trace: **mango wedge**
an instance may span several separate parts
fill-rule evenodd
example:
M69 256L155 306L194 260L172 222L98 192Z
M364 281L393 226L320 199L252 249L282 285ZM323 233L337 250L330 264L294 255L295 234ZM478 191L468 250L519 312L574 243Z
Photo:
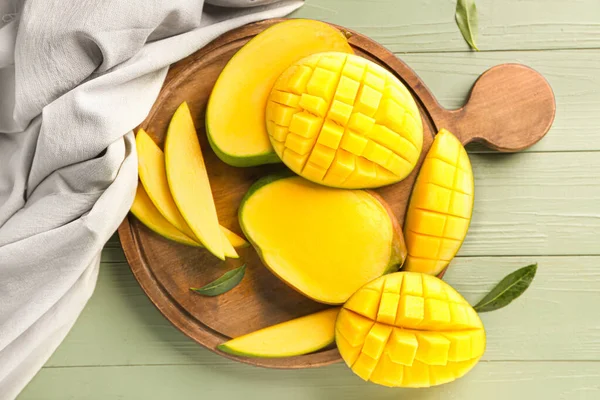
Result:
M231 354L249 357L265 357L272 358L296 356L314 352L330 345L335 339L334 328L339 308L333 308L292 320L256 331L229 341L218 346L219 350Z
M205 165L192 117L188 106L185 101L178 108L171 119L168 129L165 142L165 162L168 185L176 205L195 236L204 246L208 250L217 257L223 260L227 257L238 258L236 251L224 235L219 224L217 214Z
M394 215L381 198L374 193L362 190L344 190L325 187L288 173L265 177L255 183L243 199L239 212L239 220L243 231L260 256L264 264L285 283L313 300L328 304L342 304L364 284L386 273L397 270L405 260L406 252L400 228Z
M404 266L405 270L437 275L444 270L457 253L465 239L471 219L474 199L474 182L472 170L468 155L459 140L443 128L436 136L422 166L413 189L406 217L404 232L409 255Z
M169 221L167 221L154 205L144 189L143 185L139 183L136 191L136 195L130 211L147 227L158 234L170 240L183 244L197 247L201 246L200 244L174 227Z
M427 387L446 383L462 377L476 364L485 351L486 339L483 325L477 313L458 292L441 280L433 276L412 272L398 272L383 276L369 283L356 292L343 307L336 322L336 343L344 361L361 378L381 385L395 387Z
M423 128L419 110L411 94L401 81L384 68L364 58L351 54L330 52L311 55L290 66L276 82L271 92L266 110L266 125L272 145L279 156L288 167L298 174L316 183L343 188L373 188L398 182L410 174L420 157L423 140Z
M144 130L140 129L136 136L136 147L138 155L138 170L140 179L144 188L144 192L150 199L154 206L173 227L182 233L187 237L197 242L196 246L201 246L194 233L190 228L178 209L170 192L167 179L165 164L165 158L163 152ZM234 247L244 247L250 245L245 240L233 232L222 226L221 229L227 238Z
M265 108L270 91L274 83L283 71L295 62L311 54L327 51L353 52L344 35L337 29L319 21L298 19L292 19L275 24L252 39L239 50L226 65L215 84L208 103L206 114L206 129L210 145L221 160L233 166L243 167L280 162L271 145L265 126Z

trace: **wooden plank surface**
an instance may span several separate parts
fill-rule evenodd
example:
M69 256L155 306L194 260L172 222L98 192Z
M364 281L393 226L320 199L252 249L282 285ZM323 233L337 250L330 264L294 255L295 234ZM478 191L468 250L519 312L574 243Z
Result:
M70 334L45 367L20 396L20 400L87 399L159 399L203 397L258 399L453 399L494 399L595 400L600 398L600 319L597 312L600 296L600 133L600 0L476 0L480 16L480 54L469 51L454 22L455 0L428 0L406 3L395 0L310 0L293 16L321 19L356 29L385 45L416 70L444 106L451 108L461 107L475 78L490 66L505 62L520 62L533 67L548 78L557 99L557 120L547 137L523 155L478 154L484 150L476 146L470 149L476 181L475 213L468 238L446 279L474 303L496 282L508 272L534 261L539 262L539 273L528 293L504 310L482 315L490 341L483 361L466 378L454 383L429 390L391 390L363 383L342 365L307 371L274 371L236 364L206 351L171 326L150 303L129 271L117 241L111 240L104 251L97 290Z
M406 2L398 0L307 0L305 6L294 13L294 17L315 18L343 25L369 36L395 52L433 52L466 51L468 48L457 28L454 19L456 2L452 0L427 0ZM485 51L500 50L529 50L575 48L600 48L600 2L594 0L476 0L479 17L479 48Z
M496 400L516 399L571 400L597 400L600 396L600 363L572 362L515 362L479 363L469 375L458 381L430 389L390 389L365 383L351 373L345 366L338 364L321 369L292 371L268 370L229 362L222 364L207 365L114 367L48 368L42 370L20 396L20 400L99 400L118 399L137 400L160 399L196 399L297 400L395 400L400 399L423 400L475 399Z

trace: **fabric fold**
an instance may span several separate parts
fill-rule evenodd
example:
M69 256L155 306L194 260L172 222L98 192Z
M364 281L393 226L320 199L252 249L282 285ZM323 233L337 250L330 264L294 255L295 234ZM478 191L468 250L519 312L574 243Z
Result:
M137 163L133 130L147 115L159 92L169 65L196 51L226 31L254 21L286 15L302 5L302 1L285 1L262 7L235 9L204 6L202 0L180 0L168 2L133 0L28 0L24 5L17 2L17 20L0 27L0 399L13 399L45 362L62 340L91 296L96 281L101 249L126 215L133 200L137 182ZM0 18L6 10L0 7Z

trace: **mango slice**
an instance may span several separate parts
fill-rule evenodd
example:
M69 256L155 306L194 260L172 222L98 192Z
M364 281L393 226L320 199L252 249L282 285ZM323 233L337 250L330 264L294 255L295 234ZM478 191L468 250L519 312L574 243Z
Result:
M447 130L442 129L437 135L424 161L414 186L406 216L404 231L409 254L404 269L436 275L443 271L458 252L466 236L471 219L474 199L474 182L472 170L468 155L459 140Z
M414 272L397 272L380 277L359 289L343 306L336 322L336 343L344 361L361 378L381 385L395 387L426 387L447 383L463 376L476 364L485 351L486 339L483 325L477 313L458 292L437 277Z
M376 64L359 56L333 52L312 55L299 61L286 70L276 82L271 92L266 110L266 122L270 140L278 155L290 169L309 180L332 187L349 188L373 188L401 181L414 169L422 150L423 130L419 109L409 91L393 74Z
M136 218L153 231L170 240L187 245L199 247L200 244L174 227L170 222L165 219L152 202L144 189L143 185L139 183L136 191L136 195L130 211L136 216Z
M265 357L272 358L296 356L311 353L326 347L334 342L335 338L334 328L339 308L331 308L313 314L288 321L253 332L231 340L218 346L219 350L231 354L250 357Z
M174 201L169 189L166 171L164 154L158 146L143 129L140 129L136 136L136 148L138 156L138 170L140 179L144 188L144 193L149 197L157 211L177 230L197 242L196 246L202 246L179 211ZM235 247L245 247L250 244L241 237L223 226L220 227L228 241Z
M232 258L238 258L236 251L223 233L219 224L215 206L205 165L191 114L188 106L185 101L178 108L171 119L168 129L165 142L165 162L167 179L169 188L176 205L181 214L198 240L212 253L220 259L224 260L226 256Z
M206 115L206 129L211 146L220 159L233 166L243 167L280 162L270 143L265 126L265 108L270 91L274 83L284 70L297 61L311 54L327 51L335 51L349 53L353 52L344 35L336 29L322 22L311 20L294 19L275 24L252 39L237 52L224 68L215 84L208 103Z
M406 253L400 229L393 214L376 194L360 190L344 190L330 188L315 184L297 176L288 173L264 178L253 185L243 200L239 212L240 224L247 238L256 249L266 266L283 281L304 295L322 303L333 304L342 304L358 289L366 283L388 272L397 270L403 262Z

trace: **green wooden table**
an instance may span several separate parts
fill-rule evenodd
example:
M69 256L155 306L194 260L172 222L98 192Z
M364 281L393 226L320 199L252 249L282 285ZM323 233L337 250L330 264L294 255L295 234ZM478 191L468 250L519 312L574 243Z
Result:
M262 399L462 399L600 399L600 0L476 0L480 13L480 53L469 52L454 22L455 0L309 0L295 16L319 19L350 27L382 43L413 67L446 107L460 107L476 77L490 66L505 62L522 62L545 74L556 94L557 114L553 128L543 140L525 153L510 155L488 153L478 148L470 149L476 184L475 213L469 234L446 279L471 301L476 301L508 272L532 262L539 262L538 276L525 296L503 310L482 315L488 334L488 347L482 362L463 379L437 388L412 390L387 389L363 382L342 365L302 371L281 371L261 369L228 361L204 349L172 327L149 302L131 274L115 236L104 249L96 292L64 343L20 396L19 400L114 399Z

